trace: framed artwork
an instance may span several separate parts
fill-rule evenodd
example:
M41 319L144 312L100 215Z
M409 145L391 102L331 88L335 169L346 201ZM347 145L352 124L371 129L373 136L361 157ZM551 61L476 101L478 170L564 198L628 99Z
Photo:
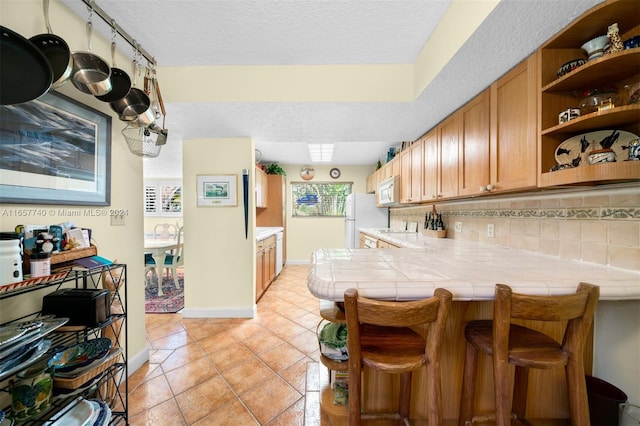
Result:
M197 206L202 207L216 207L237 206L237 175L233 174L229 175L197 175Z
M111 117L61 94L50 92L35 100L21 104L0 106L0 203L19 204L49 204L110 206Z

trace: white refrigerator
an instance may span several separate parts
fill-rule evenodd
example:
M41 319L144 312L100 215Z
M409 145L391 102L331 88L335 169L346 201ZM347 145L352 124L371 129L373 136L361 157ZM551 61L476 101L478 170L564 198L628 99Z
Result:
M359 248L359 229L364 228L388 228L389 219L388 216L388 208L382 208L376 207L376 201L375 194L350 194L346 200L345 238L345 248Z

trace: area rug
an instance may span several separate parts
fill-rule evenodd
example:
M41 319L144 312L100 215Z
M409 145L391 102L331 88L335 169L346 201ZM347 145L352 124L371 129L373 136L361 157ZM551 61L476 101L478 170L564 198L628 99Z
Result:
M150 281L145 290L145 313L174 313L179 311L184 308L184 296L183 292L184 284L184 275L179 270L178 275L178 280L181 288L177 289L172 278L163 277L163 296L158 296L157 277L149 277Z

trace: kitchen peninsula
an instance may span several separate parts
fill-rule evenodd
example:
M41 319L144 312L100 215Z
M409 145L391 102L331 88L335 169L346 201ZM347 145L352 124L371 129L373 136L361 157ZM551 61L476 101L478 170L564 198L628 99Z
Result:
M581 281L600 285L600 303L640 299L640 271L625 270L476 242L426 237L419 233L393 233L372 229L361 229L365 234L398 245L403 249L321 249L313 252L308 279L308 287L312 294L322 300L342 302L344 290L351 287L357 288L362 295L384 300L409 300L432 296L434 288L441 287L451 290L454 298L442 347L443 407L445 419L457 419L458 413L465 345L463 326L470 320L491 318L495 283L509 284L517 292L542 295L572 293ZM531 374L527 416L532 419L569 418L564 372L540 372ZM366 409L392 409L386 404L394 399L392 379L373 372L366 372L364 401ZM491 412L493 405L491 367L489 359L480 358L479 385L476 414ZM412 390L412 418L425 418L424 405L425 390L423 379L415 380ZM585 352L585 364L590 375L594 354L607 349L590 346ZM322 408L335 425L344 421L334 407L327 411L323 396ZM553 337L560 339L558 330L539 324L528 325L542 328ZM596 329L614 325L596 324ZM628 354L631 359L636 359L640 354Z

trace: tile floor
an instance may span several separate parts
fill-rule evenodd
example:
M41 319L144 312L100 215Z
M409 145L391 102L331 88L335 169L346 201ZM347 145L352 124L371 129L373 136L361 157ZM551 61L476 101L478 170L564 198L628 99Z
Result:
M259 302L257 316L252 319L183 319L180 314L146 314L147 344L150 351L150 360L129 378L129 416L131 425L257 425L320 426L318 347L316 329L321 319L318 313L318 300L307 291L306 283L308 266L304 265L290 265L285 268Z

